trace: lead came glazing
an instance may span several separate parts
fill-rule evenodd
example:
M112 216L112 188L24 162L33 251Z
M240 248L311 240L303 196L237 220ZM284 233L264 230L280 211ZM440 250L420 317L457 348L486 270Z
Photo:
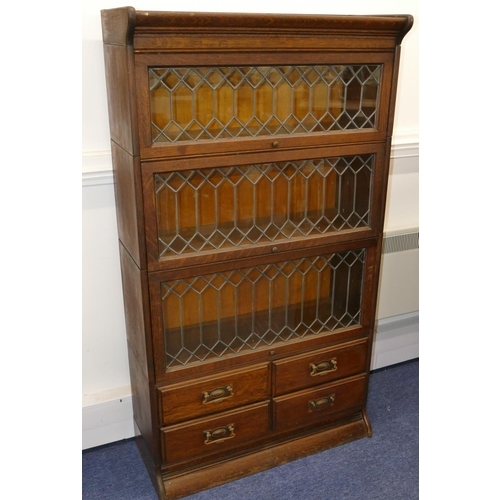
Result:
M163 318L166 352L166 368L181 365L274 344L351 326L360 323L361 295L365 255L365 249L307 258L171 281L162 283Z
M159 252L160 257L225 248L327 233L369 226L372 178L374 154L354 156L337 157L210 169L188 170L155 175Z
M334 131L338 130L375 128L376 124L381 73L381 65L315 65L317 66L201 67L186 68L180 67L165 68L159 67L149 69L152 143L156 143L287 134Z

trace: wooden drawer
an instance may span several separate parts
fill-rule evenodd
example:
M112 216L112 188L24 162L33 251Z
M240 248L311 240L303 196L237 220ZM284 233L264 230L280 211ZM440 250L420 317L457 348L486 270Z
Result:
M168 427L162 429L162 453L164 462L168 465L181 462L192 461L198 458L225 453L232 451L266 436L269 432L269 400L240 409L189 422Z
M252 367L223 373L216 376L203 378L158 389L159 393L159 402L160 422L167 425L243 406L270 398L269 381L269 363Z
M294 391L340 379L349 376L364 372L366 368L367 352L367 340L362 340L343 344L339 346L318 350L302 355L275 361L276 396L279 396Z
M314 425L322 424L334 419L334 414L349 409L361 409L365 400L365 389L366 375L361 375L306 391L302 391L274 399L275 407L276 431L281 432Z

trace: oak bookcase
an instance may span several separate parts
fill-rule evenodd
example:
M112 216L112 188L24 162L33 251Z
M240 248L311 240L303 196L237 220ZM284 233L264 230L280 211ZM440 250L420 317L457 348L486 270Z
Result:
M382 16L333 16L148 12L127 7L101 11L118 227L130 370L137 441L161 499L178 498L345 442L372 435L366 408L400 46L413 21L410 15Z

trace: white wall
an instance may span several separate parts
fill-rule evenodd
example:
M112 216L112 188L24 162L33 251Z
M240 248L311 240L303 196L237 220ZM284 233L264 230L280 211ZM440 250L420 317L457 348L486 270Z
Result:
M386 230L388 234L418 231L418 158L419 154L418 77L418 2L414 0L380 0L375 4L370 0L331 1L311 0L303 4L274 0L257 0L243 5L221 0L184 0L181 10L173 3L157 0L138 0L129 4L120 1L83 0L83 54L82 109L83 115L82 144L83 162L82 184L83 292L82 383L84 416L84 430L90 436L100 424L106 437L90 438L84 448L126 437L131 430L129 406L121 412L121 417L110 417L109 405L128 401L130 391L126 342L119 264L107 112L100 18L100 9L131 5L140 10L232 11L296 13L351 14L388 14L407 13L415 16L414 26L403 42L396 110ZM400 307L387 296L391 289L384 290L384 280L388 283L392 280L382 276L382 296L384 303L393 305L381 311L386 315L401 316L406 323L409 315L418 311L418 299L415 294L415 281L419 271L413 267L411 271L413 281L406 281L412 290ZM118 421L114 433L108 428Z

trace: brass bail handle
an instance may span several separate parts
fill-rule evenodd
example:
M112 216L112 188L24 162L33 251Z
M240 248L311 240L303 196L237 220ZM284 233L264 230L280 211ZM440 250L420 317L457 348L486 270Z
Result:
M313 376L324 375L333 372L337 370L337 359L336 357L329 360L324 361L317 363L310 363L309 368L310 366L310 375Z
M329 407L330 407L334 406L336 394L332 394L332 395L314 400L310 400L308 403L309 412L316 411L320 411Z
M234 396L233 388L232 383L224 387L220 387L207 391L202 392L202 404L208 404L222 401Z
M232 423L225 426L210 430L203 431L203 433L205 438L204 442L206 446L207 445L215 443L219 443L224 441L235 437L234 428L235 430L235 425Z

